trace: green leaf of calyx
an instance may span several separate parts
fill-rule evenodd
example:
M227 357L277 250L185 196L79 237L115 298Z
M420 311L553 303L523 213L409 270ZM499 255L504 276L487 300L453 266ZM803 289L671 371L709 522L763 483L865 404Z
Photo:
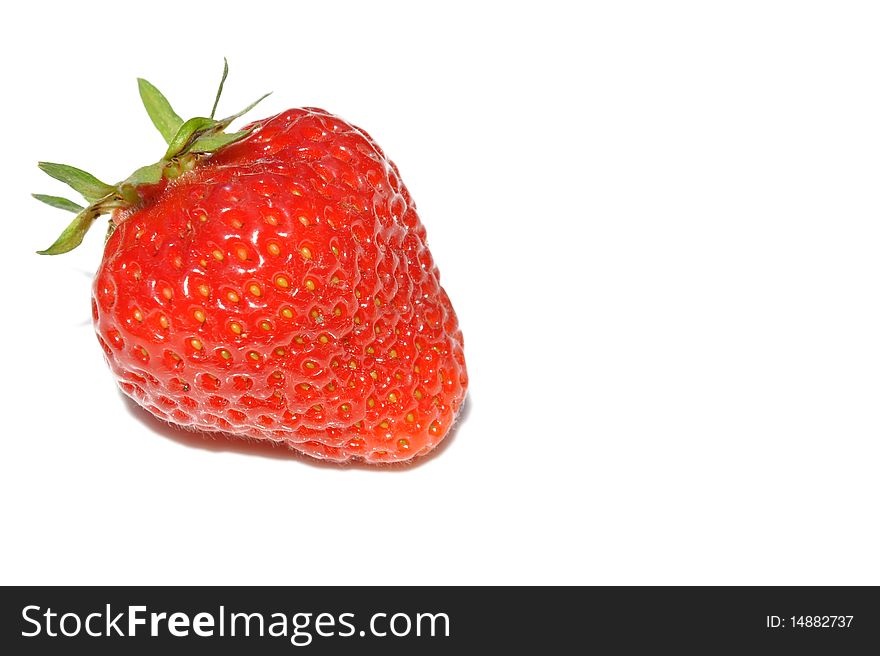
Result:
M114 192L114 187L99 180L94 176L80 169L68 165L46 162L38 163L39 168L50 176L68 185L91 202L98 200Z
M210 118L214 118L216 111L224 86L225 81L228 75L228 63L226 58L224 56L224 67L223 72L213 106L211 111Z
M253 132L253 129L233 133L228 133L208 134L197 139L189 149L188 152L193 153L211 153L225 146L241 140Z
M244 115L255 107L263 100L271 94L271 92L265 94L242 110L230 116L220 120L216 123L220 126L220 130L224 129L230 125L234 120Z
M158 183L162 179L163 167L163 162L153 164L139 168L126 179L123 184L128 184L136 187L141 185Z
M184 122L174 111L166 98L158 89L145 79L138 78L139 92L144 106L151 120L168 145L172 140Z
M79 213L84 209L81 205L62 197L40 194L31 194L34 198L53 207L75 213Z
M178 131L171 141L163 159L168 160L185 152L192 143L204 134L215 132L221 129L216 121L212 119L203 117L196 117L189 120L182 124Z
M83 237L99 214L98 212L89 207L78 214L51 246L44 250L38 252L38 254L45 255L53 255L65 253L70 251L77 247L83 241Z

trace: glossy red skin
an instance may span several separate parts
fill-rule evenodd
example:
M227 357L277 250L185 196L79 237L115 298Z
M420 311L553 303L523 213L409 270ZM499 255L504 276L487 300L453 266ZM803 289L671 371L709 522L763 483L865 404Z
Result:
M123 391L156 416L182 426L276 441L315 457L337 461L360 459L370 463L409 460L435 447L448 432L465 397L467 382L462 336L455 313L442 287L411 197L393 165L366 133L320 109L293 109L259 122L253 135L204 160L178 180L143 190L143 207L118 214L95 281L93 310L97 335Z

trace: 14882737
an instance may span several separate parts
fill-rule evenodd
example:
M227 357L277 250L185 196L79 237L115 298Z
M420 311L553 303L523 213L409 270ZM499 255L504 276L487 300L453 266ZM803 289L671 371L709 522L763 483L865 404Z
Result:
M768 615L766 618L766 628L850 628L854 619L854 615L807 615L784 617L776 615Z

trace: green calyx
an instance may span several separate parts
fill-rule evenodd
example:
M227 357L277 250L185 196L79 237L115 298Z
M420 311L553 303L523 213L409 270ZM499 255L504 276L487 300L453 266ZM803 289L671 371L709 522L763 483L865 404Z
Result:
M243 110L224 119L216 120L214 116L228 72L228 64L224 58L224 69L210 117L197 117L185 121L176 114L168 101L156 87L144 79L138 79L139 92L145 108L151 120L167 144L167 149L159 161L138 169L121 182L111 185L80 169L68 165L45 162L38 163L39 168L52 177L66 184L84 197L89 204L85 207L65 198L33 193L33 197L53 207L75 213L76 217L49 248L37 252L44 255L54 255L71 251L81 243L86 233L98 217L119 208L133 207L140 202L139 187L158 183L164 179L174 179L193 169L199 160L210 155L225 146L239 141L249 135L251 130L226 133L226 129L232 122L252 109L269 94L263 96ZM111 221L110 233L115 227Z

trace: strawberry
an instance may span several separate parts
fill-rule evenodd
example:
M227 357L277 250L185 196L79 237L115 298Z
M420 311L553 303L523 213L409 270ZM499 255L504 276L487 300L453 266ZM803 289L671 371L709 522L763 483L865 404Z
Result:
M57 254L75 248L100 214L111 213L109 234L94 285L92 311L99 342L122 391L158 418L187 428L273 441L320 459L374 463L410 460L431 450L447 435L466 394L467 376L458 321L426 243L426 233L398 171L366 132L318 108L291 109L230 134L222 131L244 111L225 119L198 118L183 122L153 85L140 79L140 92L150 117L169 145L164 157L113 186L70 166L44 163L40 168L77 190L91 203L85 208L60 197L36 195L42 202L78 213L75 220L44 254Z

